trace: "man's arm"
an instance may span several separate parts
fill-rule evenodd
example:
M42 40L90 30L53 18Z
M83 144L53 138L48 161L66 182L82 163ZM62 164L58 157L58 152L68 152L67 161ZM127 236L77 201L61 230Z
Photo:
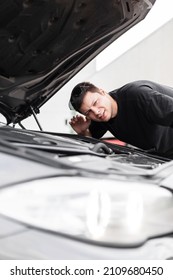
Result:
M148 108L148 117L150 121L160 125L173 127L173 98L170 97L162 94L157 93L152 97L151 95L150 102Z

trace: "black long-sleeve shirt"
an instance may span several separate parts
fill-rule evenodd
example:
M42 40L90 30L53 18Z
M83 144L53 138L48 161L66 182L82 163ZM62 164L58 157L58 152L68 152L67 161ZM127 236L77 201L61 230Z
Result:
M118 114L107 122L98 122L92 121L89 129L94 138L101 138L109 130L116 138L139 148L146 150L153 149L156 154L168 157L173 158L173 88L149 81L144 80L142 81L137 81L129 83L120 88L109 93L116 101L118 105Z

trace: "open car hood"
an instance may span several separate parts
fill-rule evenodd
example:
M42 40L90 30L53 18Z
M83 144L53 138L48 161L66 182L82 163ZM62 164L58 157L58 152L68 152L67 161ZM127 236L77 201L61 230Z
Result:
M92 0L40 0L36 1L28 0L19 0L15 1L7 0L0 2L0 113L4 115L8 123L17 123L29 116L34 112L38 113L41 106L50 98L68 81L81 69L99 53L126 31L145 17L156 0L110 0L106 1Z

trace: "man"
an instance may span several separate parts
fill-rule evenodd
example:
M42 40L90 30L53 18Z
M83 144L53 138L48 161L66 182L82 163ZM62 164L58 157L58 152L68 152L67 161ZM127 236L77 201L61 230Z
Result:
M80 83L73 88L69 104L70 108L75 110L82 114L74 116L69 122L73 129L79 134L86 136L91 136L98 139L102 137L108 130L118 139L137 147L145 150L149 150L156 154L167 157L173 158L173 88L149 81L143 80L129 83L108 93L92 84L87 82Z

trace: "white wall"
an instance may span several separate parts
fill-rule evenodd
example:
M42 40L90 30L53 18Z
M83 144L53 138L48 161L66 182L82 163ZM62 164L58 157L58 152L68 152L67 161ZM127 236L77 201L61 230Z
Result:
M71 90L75 85L77 83L83 81L90 81L108 91L123 85L124 84L131 81L141 79L148 79L172 86L173 86L173 70L172 72L173 64L173 19L163 26L135 46L133 47L99 72L95 72L95 59L87 66L74 78L66 85L52 98L41 108L41 113L37 116L44 130L48 131L65 132L72 132L71 127L67 124L72 114L68 107L68 102ZM31 117L22 122L27 128L34 129L39 129Z
M146 79L157 81L161 83L166 84L173 86L173 25L173 19L166 24L129 50L100 71L91 76L90 80L95 83L99 86L109 90L113 89L133 80Z

